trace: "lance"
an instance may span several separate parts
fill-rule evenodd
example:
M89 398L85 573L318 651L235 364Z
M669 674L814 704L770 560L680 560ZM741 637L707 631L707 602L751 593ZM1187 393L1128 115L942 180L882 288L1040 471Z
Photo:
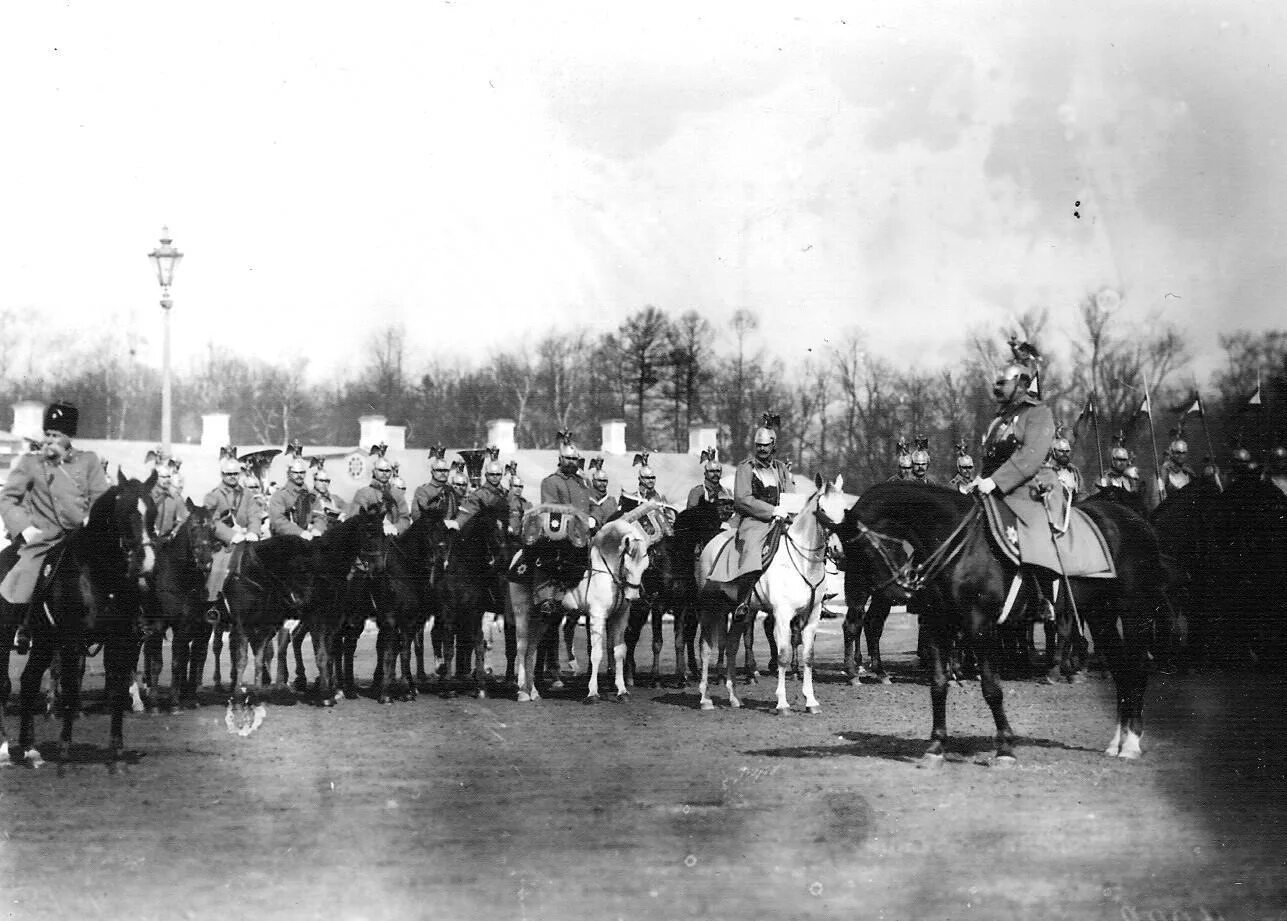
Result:
M1146 374L1140 373L1144 391L1150 435L1155 463L1154 478L1158 491L1158 502L1165 500L1165 488L1162 482L1160 460L1152 417L1152 405Z
M1102 451L1102 444L1100 436L1098 421L1098 412L1096 406L1096 394L1092 393L1091 397L1090 414L1096 446L1096 452L1100 473L1100 481L1102 482L1106 477L1106 473L1103 460Z
M1220 471L1212 444L1209 426L1205 416L1205 408L1201 402L1200 393L1197 388L1195 379L1195 389L1198 412L1204 431L1204 436L1208 449L1208 456L1215 472L1215 479L1218 490L1222 492L1223 487L1220 475Z

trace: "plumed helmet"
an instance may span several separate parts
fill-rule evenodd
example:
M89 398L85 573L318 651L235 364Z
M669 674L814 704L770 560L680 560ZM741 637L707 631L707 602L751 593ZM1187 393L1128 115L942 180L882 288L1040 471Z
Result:
M486 462L483 471L484 476L502 476L505 471L505 467L497 460L493 459Z
M1112 437L1112 448L1110 452L1110 458L1114 461L1130 462L1130 453L1126 445L1126 438L1124 432L1120 431Z
M242 471L241 463L234 457L228 457L226 456L219 461L219 470L221 475L236 474L240 474Z
M1037 376L1042 357L1034 346L1026 342L1020 342L1017 338L1012 336L1008 343L1012 353L1011 359L1000 372L999 379L1008 381L1016 377L1021 377L1031 381Z
M521 488L525 485L522 479L516 474L511 475L509 484L511 489Z
M912 457L910 453L905 454L900 454L898 457L898 465L900 469L911 469L912 465Z
M649 451L645 451L635 454L632 466L639 466L638 478L641 480L656 480L656 474L648 464L651 452Z
M713 447L702 450L701 455L701 459L704 472L708 474L713 472L722 474L722 466L718 459L718 450Z
M916 440L916 448L911 453L910 458L912 466L928 466L931 460L928 448L929 441L927 437L919 436Z
M78 421L78 409L72 404L65 402L54 402L44 409L42 425L44 431L57 431L69 437L75 437L77 433Z
M450 485L467 487L469 483L468 477L462 470L454 469L450 476Z
M373 472L382 472L392 475L394 469L391 462L381 455L374 463L373 468Z
M601 455L590 459L588 465L592 482L601 483L607 483L608 477L603 468L604 459Z
M288 467L288 473L294 474L298 473L302 475L307 473L308 468L308 464L302 457L296 456L291 461Z
M431 470L436 472L441 471L445 472L450 470L450 466L444 457L434 456L431 462Z
M1235 464L1244 465L1250 465L1252 458L1250 451L1244 447L1238 446L1232 453L1232 459Z
M1057 424L1055 430L1055 437L1051 446L1051 452L1057 452L1068 453L1072 451L1072 445L1066 434L1067 430L1065 426L1061 424Z
M1178 438L1171 442L1169 449L1171 453L1188 453L1188 447L1187 442L1182 439Z
M754 431L754 443L758 445L776 445L777 437L777 430L780 426L780 414L763 413L760 426Z
M974 461L967 451L967 446L965 441L960 441L955 446L957 455L956 464L958 470L967 469L972 469L974 465Z
M558 458L560 463L567 461L579 460L582 456L580 452L573 442L571 432L567 431L560 431L556 433L556 439L559 445L558 450Z

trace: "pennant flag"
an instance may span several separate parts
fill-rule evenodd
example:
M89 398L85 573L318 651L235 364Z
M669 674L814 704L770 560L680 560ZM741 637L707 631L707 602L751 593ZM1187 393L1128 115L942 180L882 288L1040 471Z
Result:
M1149 415L1151 418L1151 406L1150 397L1146 395L1137 411L1136 415Z
M1040 371L1035 371L1028 387L1028 393L1034 396L1038 399L1041 399Z
M1174 407L1172 411L1182 417L1195 413L1205 419L1205 412L1198 391L1195 390L1180 404Z
M1257 388L1253 395L1250 398L1247 405L1250 406L1262 406L1261 386L1258 384Z

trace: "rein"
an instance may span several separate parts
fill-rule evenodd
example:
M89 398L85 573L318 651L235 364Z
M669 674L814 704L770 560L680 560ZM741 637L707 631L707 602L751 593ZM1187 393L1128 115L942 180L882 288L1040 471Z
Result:
M828 528L818 510L815 510L814 517L824 536L823 542L815 547L800 547L791 535L789 530L785 531L782 538L787 547L787 556L796 572L810 589L810 597L806 610L812 610L819 590L825 582L829 540L828 535ZM816 582L812 581L797 561L791 550L808 564L821 565L821 574ZM815 559L814 555L820 552L821 556Z
M936 578L962 554L968 541L970 529L979 521L981 507L977 503L942 543L937 546L921 564L913 565L913 554L901 565L896 564L886 548L888 544L903 544L901 540L871 529L856 518L854 520L860 535L875 549L890 572L890 577L873 586L873 592L879 592L891 585L896 585L910 595L914 595L923 589L925 585Z
M628 589L634 589L642 593L642 584L629 582L624 575L626 560L626 555L622 553L618 566L619 573L613 571L605 566L601 568L591 564L590 572L598 572L608 575L614 585L614 596L612 608L614 612L625 599L625 594ZM604 561L604 556L601 549L594 548L600 561Z

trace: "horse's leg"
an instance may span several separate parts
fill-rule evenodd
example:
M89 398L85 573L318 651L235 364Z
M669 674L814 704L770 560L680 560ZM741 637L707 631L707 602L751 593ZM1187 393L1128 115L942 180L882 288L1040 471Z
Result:
M863 628L872 673L879 683L887 685L892 683L892 679L885 671L881 654L881 641L890 611L890 603L884 599L873 599L864 617Z
M220 693L224 690L221 674L221 657L224 645L223 635L224 630L220 622L216 622L212 627L211 648L213 659L213 682L215 691ZM230 630L229 645L233 645ZM230 647L230 660L233 656L233 651ZM230 685L236 682L230 677Z
M1121 593L1112 598L1104 597L1110 589L1106 587L1094 586L1087 591L1098 596L1094 600L1098 605L1086 604L1088 614L1101 629L1094 632L1096 647L1100 646L1102 634L1108 637L1105 642L1106 659L1116 687L1118 702L1118 730L1120 741L1116 755L1129 761L1142 757L1143 703L1148 677L1147 655L1149 635L1150 600L1144 592L1119 589ZM1121 635L1119 639L1117 626L1120 619Z
M407 624L404 628L399 630L399 654L403 675L406 685L404 699L413 700L417 699L419 691L411 669L411 661L413 638L416 633L420 632L419 628ZM413 615L413 620L418 624L418 617Z
M755 613L745 606L734 607L722 645L725 657L725 683L728 691L730 707L740 708L742 703L735 693L736 673L736 657L739 643L745 635L753 633L755 624ZM754 675L753 668L750 673Z
M642 632L643 621L647 616L647 609L637 610L632 607L625 630L625 641L627 645L625 664L626 672L626 681L630 686L634 686L636 667L634 651Z
M302 619L290 633L290 642L296 669L296 675L294 683L294 689L297 693L304 694L308 692L308 683L306 675L306 669L302 653L302 647L306 636L313 636L312 632ZM314 646L315 660L317 656L316 640Z
M440 677L445 677L448 669L444 644L444 637L446 618L440 609L436 614L429 631L432 652L435 664L435 673Z
M589 647L589 679L587 696L585 699L587 703L595 703L599 701L598 676L604 653L604 640L606 615L591 608L587 615L587 629L590 642ZM580 615L579 611L573 616L579 619Z
M717 649L722 649L726 642L726 619L722 610L715 610L716 598L704 596L699 599L697 606L697 618L699 629L699 641L701 652L701 660L699 682L700 708L704 710L715 710L715 705L709 694L709 674Z
M851 686L857 687L861 685L862 662L860 648L862 628L863 609L861 603L855 603L851 598L847 598L846 614L842 626L844 649L844 671Z
M686 645L686 638L691 612L691 607L686 599L681 599L673 611L673 638L676 685L681 688L686 686L689 678L690 662L693 652L691 645Z
M653 657L651 686L658 687L662 681L660 661L662 651L664 647L664 630L663 621L667 608L673 606L663 603L659 597L651 604L647 606L650 626L652 651ZM680 613L676 610L672 610L672 617L677 621Z
M355 680L354 667L357 646L364 626L364 622L359 624L349 623L342 629L341 637L344 695L347 699L357 699L359 695L359 690Z
M743 637L747 676L750 683L758 683L759 672L753 649L754 640L755 614L751 612ZM766 670L766 674L772 674L776 667L776 662L771 640L770 641L770 660ZM763 628L766 638L771 638L772 626L769 621L771 614L766 614L763 624Z
M246 662L248 647L248 641L242 628L235 624L229 632L228 641L230 660L229 664L228 687L230 692L235 693L240 683L241 674ZM217 677L216 679L216 688L221 690ZM218 659L216 654L216 669Z
M567 654L567 669L572 675L576 674L578 665L574 650L575 634L581 618L581 612L577 611L569 614L564 614L562 628L563 643ZM590 638L587 626L587 656L590 644Z
M791 618L784 616L773 616L773 632L768 641L778 664L777 673L776 700L775 713L779 715L789 712L791 708L786 694L786 684L791 656ZM768 618L766 618L766 628L768 624Z
M519 656L517 645L517 631L512 610L505 611L503 627L504 633L504 644L506 663L506 669L504 680L506 684L515 684L517 680L516 667Z
M26 663L20 677L19 688L20 715L19 722L19 745L16 752L11 751L11 760L37 766L43 762L35 744L35 713L42 708L43 695L41 685L44 674L51 666L57 650L56 639L52 633L34 633Z
M974 651L979 671L981 692L993 715L996 732L996 764L1001 765L1012 764L1015 759L1013 747L1016 736L1004 711L1004 691L992 666L992 653L997 647L996 627L986 623L982 613L973 610L968 636L969 645Z
M925 766L937 766L943 763L948 737L946 719L946 703L949 687L948 662L951 640L955 627L949 626L941 616L930 622L921 617L919 634L925 641L924 650L928 658L931 675L932 728L930 742L921 762Z
M84 638L78 630L65 632L60 637L60 646L58 654L63 666L61 679L63 693L62 726L58 750L60 770L70 761L70 753L76 719L80 716L84 669ZM107 705L114 711L117 704L112 695L113 687L110 681L106 681ZM105 666L107 655L104 651ZM128 672L126 684L128 687Z
M536 679L538 674L540 649L548 627L545 619L540 611L532 606L530 595L523 604L515 606L517 684L518 688L517 701L522 702L533 702L539 700L540 696L536 686Z
M4 714L7 703L12 691L12 682L9 674L10 666L10 655L16 630L16 621L11 619L9 604L0 599L0 762L10 759L10 749Z
M473 654L474 662L473 675L476 699L487 699L486 646L484 631L485 612L481 609L475 614L473 632Z
M608 620L608 633L616 665L616 698L618 702L625 702L629 700L629 691L624 680L626 648L625 636L626 626L630 616L631 602L626 601L626 611L617 613ZM654 666L654 679L657 672ZM654 635L658 635L659 631L655 631Z
M425 670L425 652L424 633L427 623L422 623L417 631L413 634L412 642L416 666L415 678L417 682L427 682L429 677Z
M138 656L138 642L127 624L123 633L105 642L103 650L105 677L105 689L111 716L109 739L110 756L109 769L114 771L116 763L124 753L123 729L124 723L124 713L129 703L128 687L131 671Z
M322 616L316 616L307 631L313 647L317 677L315 683L317 702L324 707L334 707L338 698L334 667L331 657L334 642L333 633L323 621ZM302 641L296 648L297 655L301 654ZM301 666L297 671L297 677L304 673Z
M171 636L171 696L175 703L175 708L183 708L187 698L187 684L192 642L192 625L188 618L185 605L175 620Z

